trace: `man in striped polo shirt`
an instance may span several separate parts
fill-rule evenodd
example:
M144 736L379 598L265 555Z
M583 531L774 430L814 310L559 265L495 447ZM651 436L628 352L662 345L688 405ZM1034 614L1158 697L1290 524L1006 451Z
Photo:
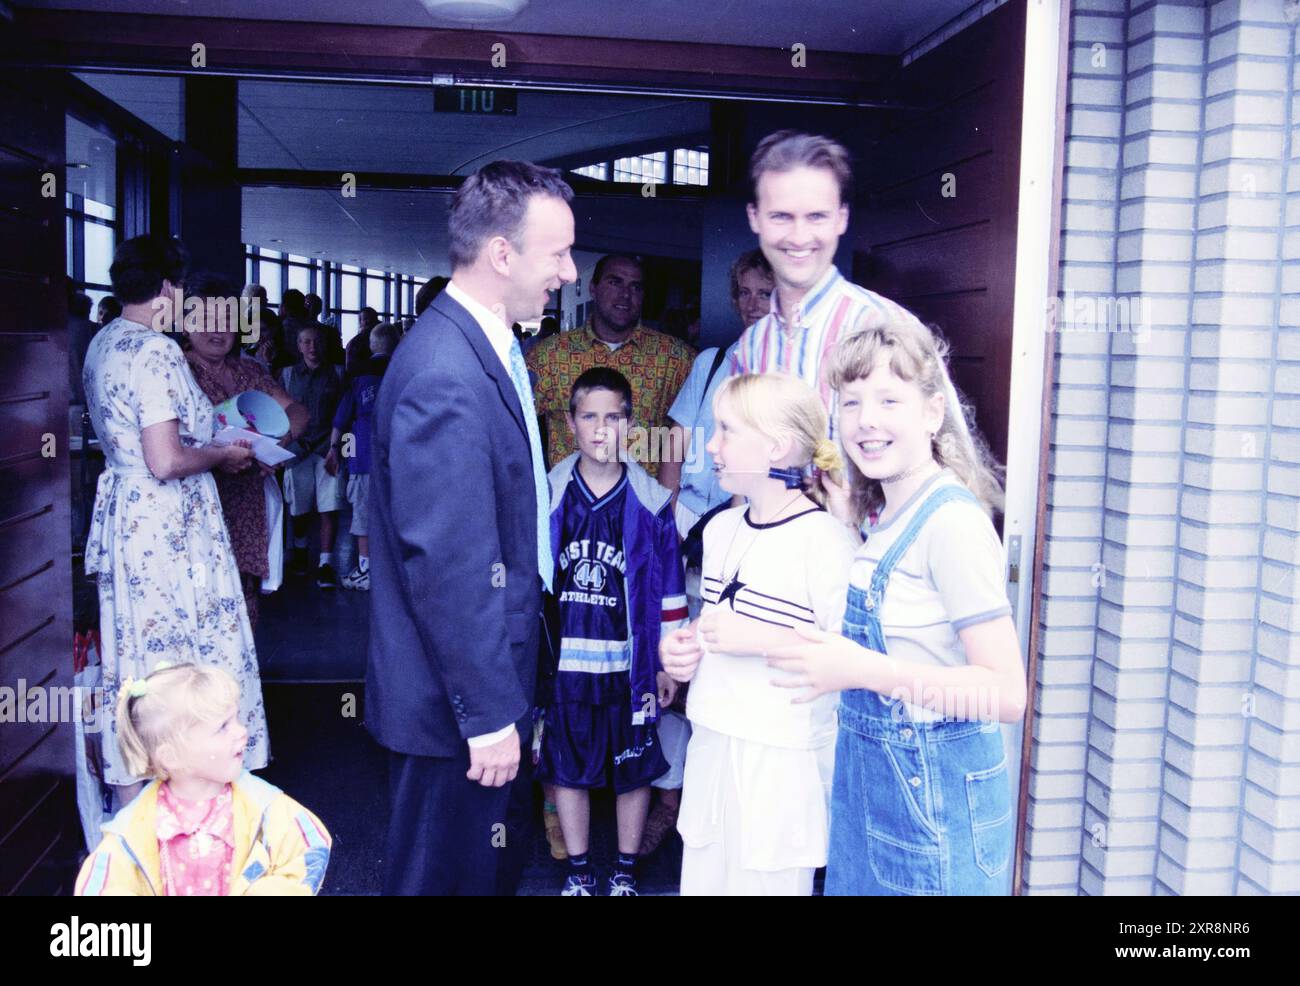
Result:
M784 129L762 139L750 161L751 201L747 208L750 225L773 272L776 285L769 313L747 328L740 337L730 364L733 373L785 372L798 376L821 394L831 414L832 436L835 428L832 396L821 369L838 342L889 317L915 318L895 302L850 282L833 265L838 242L847 229L853 186L848 151L833 139Z

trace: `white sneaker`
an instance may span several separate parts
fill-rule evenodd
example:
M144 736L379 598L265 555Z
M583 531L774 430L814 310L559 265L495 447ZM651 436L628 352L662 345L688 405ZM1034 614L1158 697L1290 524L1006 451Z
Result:
M560 896L594 896L592 892L596 886L594 876L587 874L581 877L575 874L570 873L561 892Z
M370 587L370 574L369 569L363 572L358 568L354 568L349 574L344 577L341 583L343 588L352 590L369 591Z
M608 896L639 896L635 880L625 874L616 874L610 877Z

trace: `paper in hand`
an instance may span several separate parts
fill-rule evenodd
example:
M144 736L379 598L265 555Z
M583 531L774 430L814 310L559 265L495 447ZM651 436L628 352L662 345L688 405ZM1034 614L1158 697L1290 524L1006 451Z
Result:
M231 427L224 427L215 434L212 441L214 445L223 446L234 444L239 441L247 441L251 446L253 454L259 461L269 466L276 466L294 459L294 454L281 447L276 439L247 430Z

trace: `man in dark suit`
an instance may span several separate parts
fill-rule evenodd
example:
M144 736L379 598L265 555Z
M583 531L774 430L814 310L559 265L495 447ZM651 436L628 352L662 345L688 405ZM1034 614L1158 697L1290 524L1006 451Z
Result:
M570 190L555 170L503 160L483 167L457 190L449 221L452 280L396 348L378 395L373 418L370 539L372 584L366 720L373 737L390 751L389 777L392 812L384 862L384 894L514 894L526 851L530 793L527 745L536 682L542 588L553 567L546 518L549 502L531 388L510 324L539 316L551 291L577 279L570 253L575 235Z

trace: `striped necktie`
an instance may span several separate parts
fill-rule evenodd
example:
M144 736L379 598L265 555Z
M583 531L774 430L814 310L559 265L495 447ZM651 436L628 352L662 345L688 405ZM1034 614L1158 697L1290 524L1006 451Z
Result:
M543 462L541 443L532 389L521 348L517 339L512 339L510 354L510 376L520 403L530 444L537 505L537 530L538 570L547 591L551 591L554 562L550 538L550 489Z

